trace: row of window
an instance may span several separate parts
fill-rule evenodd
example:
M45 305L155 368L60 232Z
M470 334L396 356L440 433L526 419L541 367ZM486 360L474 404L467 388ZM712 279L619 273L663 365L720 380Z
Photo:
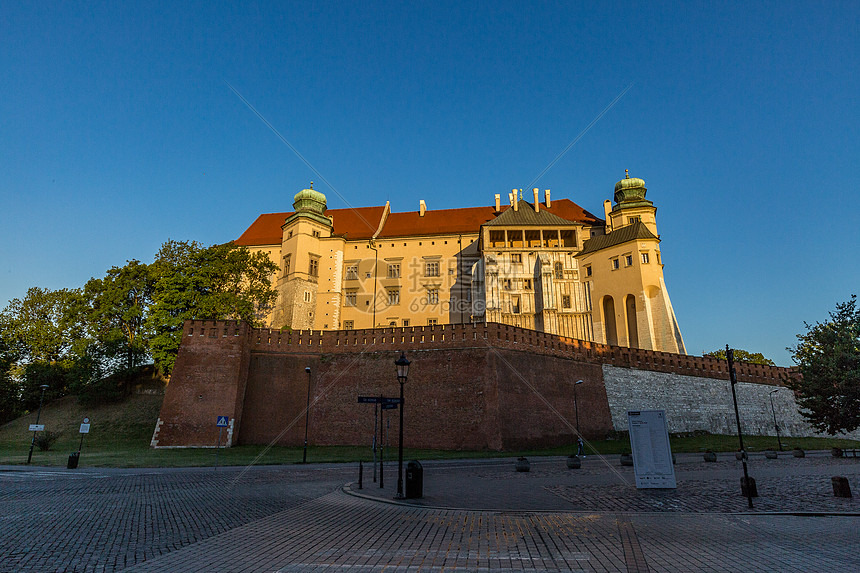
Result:
M494 230L489 231L489 239L490 247L501 248L558 248L563 247L572 248L577 246L576 231L568 229L568 230Z
M633 254L627 254L622 257L625 267L629 267L633 265ZM616 270L620 268L620 259L617 257L610 259L610 262L612 270ZM650 257L648 252L641 252L640 254L641 262L644 264L648 264L650 261ZM590 272L586 275L590 277ZM590 267L588 270L590 271Z
M400 288L388 288L386 291L388 305L396 305L400 304ZM358 289L349 289L345 291L345 305L353 307L357 306L357 301ZM439 304L439 288L432 288L427 290L427 304Z
M354 330L355 328L353 320L345 320L342 325L344 330ZM434 318L427 319L427 326L436 326L438 323L438 319ZM402 327L410 327L410 319L402 319ZM397 325L396 321L392 321L388 322L390 327L396 327Z
M429 261L424 263L424 276L429 277L440 277L440 265L439 261ZM387 266L387 278L392 279L401 278L401 263L389 263ZM358 267L357 263L352 265L348 265L346 269L346 280L358 280Z

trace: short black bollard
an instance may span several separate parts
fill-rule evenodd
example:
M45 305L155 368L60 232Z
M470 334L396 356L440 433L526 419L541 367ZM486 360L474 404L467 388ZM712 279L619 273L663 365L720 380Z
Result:
M363 466L362 461L360 461L359 470L358 489L362 489L363 487Z
M80 456L80 452L72 452L69 456L67 464L67 469L76 469L78 466Z
M758 497L756 484L754 478L750 477L746 478L742 477L740 479L741 483L742 495L746 497ZM748 481L749 492L749 496L747 492L747 484L745 483L745 479L749 480Z
M835 476L831 478L834 496L838 497L847 498L851 498L852 496L847 478L840 476Z

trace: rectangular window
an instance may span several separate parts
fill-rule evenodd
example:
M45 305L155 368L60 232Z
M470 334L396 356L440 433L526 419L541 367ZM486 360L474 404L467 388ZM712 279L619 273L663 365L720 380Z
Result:
M523 230L507 230L508 246L512 248L523 248Z
M428 290L428 300L429 304L434 304L432 305L438 304L439 300L439 289L435 288Z
M511 312L515 314L519 314L520 312L520 297L518 296L512 296L511 299Z
M632 217L628 217L628 224L633 224L633 223L641 221L641 217L639 216L630 216Z
M388 305L398 305L400 302L400 289L398 288L387 289L388 301Z
M425 262L425 276L432 277L438 277L440 270L440 265L438 261L432 262Z
M358 265L349 265L346 270L346 280L358 280Z
M555 278L560 280L564 278L564 270L563 263L561 262L556 262L554 265L554 276Z
M530 279L524 279L523 282L523 289L526 290L532 290L532 280Z
M505 247L505 231L489 231L489 239L491 247Z
M642 252L641 255L641 260L643 264L648 264L649 262L649 253L645 252Z
M541 230L525 230L525 246L531 248L541 248Z
M354 328L354 321L350 320L343 322L343 329L346 330L353 330Z
M393 263L388 265L387 278L400 278L400 263Z
M504 279L503 283L504 285L504 289L507 290L511 290L512 288L512 280L510 279Z
M410 325L410 319L403 319L402 322L402 326L405 327L409 327Z
M353 289L351 290L347 290L345 294L345 305L348 306L353 306L353 307L357 305L357 289Z
M522 262L522 255L519 253L512 253L511 256L511 261L512 263L521 264Z
M291 256L290 254L283 256L283 263L284 261L283 268L284 276L288 275L290 271L291 261Z
M571 299L570 295L562 295L562 307L568 310L571 306Z
M611 266L612 270L616 270L620 268L619 259L617 258L613 258L615 259L611 259Z
M625 258L625 266L627 267L632 266L633 262L633 258L632 255L625 255L624 260Z
M592 269L591 265L589 265L585 267L585 271L586 277L591 277L592 275Z
M563 247L576 247L576 238L574 230L560 230L561 243Z
M319 273L319 258L311 257L309 261L309 269L308 274L312 277L318 277Z
M543 233L544 245L545 248L557 248L559 245L559 237L558 230L545 230L541 233Z
M429 319L428 320L428 326L433 326L437 325L438 322L437 319L433 318Z
M320 237L320 231L316 230L313 230L312 232L312 236L317 238Z
M303 300L307 303L311 302L311 294L309 291L305 291Z

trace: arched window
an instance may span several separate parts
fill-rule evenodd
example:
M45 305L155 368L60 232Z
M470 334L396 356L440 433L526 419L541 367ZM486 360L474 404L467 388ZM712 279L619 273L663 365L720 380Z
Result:
M616 321L615 315L614 300L610 295L603 298L603 312L605 336L606 344L617 346L618 344Z
M556 262L554 266L554 274L556 279L563 279L564 277L563 266L562 262Z
M639 348L638 333L636 311L636 298L631 294L626 296L625 304L628 340L628 346L631 348Z

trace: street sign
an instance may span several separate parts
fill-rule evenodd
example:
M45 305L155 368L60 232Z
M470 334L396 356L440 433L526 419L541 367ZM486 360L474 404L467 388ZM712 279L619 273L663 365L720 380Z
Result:
M84 424L88 424L90 423L90 419L87 417L85 417L83 421Z
M219 427L228 427L229 417L227 416L218 416L216 422L216 426Z
M30 424L29 427L29 431L37 432L40 431L44 431L46 425L42 424Z
M387 404L399 404L403 401L399 398L394 398L384 397L386 398L382 398L382 402L380 403Z
M629 434L634 464L635 482L637 489L648 488L661 488L672 489L676 488L676 479L673 465L666 418L663 410L627 411Z
M398 405L397 403L383 403L380 407L384 410L388 410L395 409L399 406Z
M380 403L381 399L381 397L364 396L358 396L358 403L374 403L372 404Z
M84 434L89 433L90 429L90 424L88 423L84 423L80 425L80 432L78 433Z

